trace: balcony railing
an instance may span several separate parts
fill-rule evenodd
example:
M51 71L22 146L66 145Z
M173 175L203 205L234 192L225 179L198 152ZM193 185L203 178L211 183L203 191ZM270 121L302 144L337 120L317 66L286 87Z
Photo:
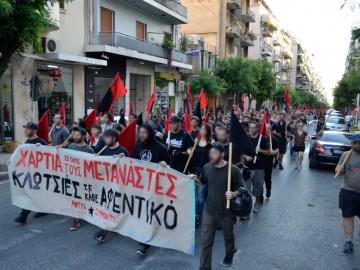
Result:
M272 37L273 35L273 31L269 29L271 28L264 26L262 28L262 35L265 37Z
M278 53L274 53L273 56L273 61L276 62L281 62L282 60L282 58L280 54Z
M241 46L244 47L254 46L254 39L250 37L250 35L248 34L246 34L242 36L241 41Z
M138 39L118 32L101 32L98 39L99 41L99 45L105 45L124 48L131 50L137 51L137 52L145 54L162 58L167 58L168 54L167 50L163 48L161 44L158 44L143 40ZM172 60L175 61L186 63L187 59L186 54L176 50L172 50Z
M273 47L269 44L265 42L263 42L261 48L261 54L264 56L272 56L273 51Z
M174 0L155 0L155 1L168 8L174 11L180 15L184 17L187 17L187 11L186 7L183 6L178 2Z
M242 29L237 25L235 23L231 23L226 26L226 35L229 37L240 37L242 33Z
M241 19L244 22L249 22L247 23L255 22L255 15L253 11L251 11L250 7L246 7L248 8L243 9Z
M208 43L207 43L200 39L196 38L192 36L187 36L188 42L188 46L191 48L197 48L200 50L206 51L215 54L217 54L217 47ZM180 43L178 43L176 48L180 48Z
M284 48L283 50L283 54L285 59L291 59L293 58L293 54L288 48Z

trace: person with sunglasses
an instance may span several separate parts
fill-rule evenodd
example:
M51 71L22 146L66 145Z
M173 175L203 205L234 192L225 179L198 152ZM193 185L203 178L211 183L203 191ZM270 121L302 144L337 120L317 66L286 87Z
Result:
M351 147L351 151L347 151L343 153L337 166L334 172L344 175L344 179L341 188L339 196L339 206L342 212L343 222L344 231L346 240L344 245L342 251L346 253L352 253L354 245L353 243L354 221L354 217L357 216L360 218L360 134L354 134L352 138ZM348 158L347 162L344 165L344 161L347 156Z

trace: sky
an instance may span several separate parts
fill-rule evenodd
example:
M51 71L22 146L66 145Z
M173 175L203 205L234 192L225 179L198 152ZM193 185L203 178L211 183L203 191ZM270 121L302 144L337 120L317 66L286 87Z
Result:
M302 41L304 46L311 58L314 68L321 78L323 84L329 101L332 102L332 93L337 81L341 79L345 69L345 62L348 51L350 41L351 29L355 24L355 14L359 15L358 10L353 12L348 8L341 9L342 0L268 0L266 1L277 17L281 27L289 31L297 38Z

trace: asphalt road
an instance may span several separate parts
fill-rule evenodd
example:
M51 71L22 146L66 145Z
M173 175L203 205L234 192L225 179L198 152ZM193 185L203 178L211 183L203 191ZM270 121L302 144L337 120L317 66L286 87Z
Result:
M256 270L360 270L360 239L358 231L359 223L357 219L355 237L355 252L351 254L342 254L343 236L341 214L338 208L338 196L341 180L333 181L333 168L325 168L317 170L309 170L305 159L303 171L294 170L294 163L287 154L284 171L275 170L273 174L273 195L269 201L267 199L259 214L252 214L250 221L240 221L236 226L236 244L238 251L235 256L233 266L229 269ZM93 237L98 228L90 224L84 224L76 233L68 230L73 219L64 216L48 215L34 220L31 215L25 226L14 223L13 219L18 215L19 209L11 205L10 199L9 182L0 182L0 269L28 270L37 269L140 269L182 269L197 269L200 249L200 230L196 232L196 256L191 256L175 251L153 247L145 259L135 254L138 244L131 239L112 233L104 244L97 243ZM224 255L224 245L221 231L218 231L213 252L213 269L225 269L220 265Z

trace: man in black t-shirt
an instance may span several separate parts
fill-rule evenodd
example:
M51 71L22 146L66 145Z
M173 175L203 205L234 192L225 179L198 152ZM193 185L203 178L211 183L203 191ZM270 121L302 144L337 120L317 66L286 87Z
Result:
M192 129L191 136L194 141L197 137L198 137L200 129L199 126L199 121L200 121L198 117L196 116L192 116L191 119L191 125Z
M168 133L164 135L163 140L163 144L166 145L168 152L170 156L170 166L177 171L182 173L185 167L188 157L188 150L191 150L194 144L194 142L191 136L181 128L181 118L177 116L172 116L170 122L171 126L170 141L168 137Z
M150 123L145 123L140 126L139 131L139 140L134 149L134 158L140 160L148 162L158 163L165 168L169 162L170 158L166 149L161 143L156 140L155 135L155 131ZM140 243L140 246L136 253L143 256L146 256L150 245L144 243Z
M27 124L23 126L25 130L24 131L26 138L27 136L26 144L34 144L38 146L43 145L47 145L47 143L41 138L37 136L37 132L38 128L37 124L30 122L27 123ZM20 214L14 221L19 223L21 224L25 224L27 220L27 218L31 211L30 210L22 209L21 213ZM38 217L45 215L44 213L36 213L34 216L35 218Z
M287 134L289 130L289 128L286 123L285 117L285 113L281 112L280 114L279 112L279 121L273 125L273 132L278 141L279 145L279 152L277 161L275 161L274 167L275 169L278 163L280 168L278 169L283 170L282 162L283 158L283 156L286 152L287 140Z
M246 181L247 189L250 190L252 185L252 193L255 198L256 196L256 201L254 205L253 212L258 213L260 209L261 205L261 198L263 191L264 180L265 172L265 164L266 156L271 154L268 143L267 139L262 136L259 147L258 144L260 137L259 132L258 134L259 128L259 124L256 122L250 122L249 127L249 138L256 153L258 153L256 162L254 164L254 160L251 156L243 155L246 162L245 165L249 167L254 173L252 178Z
M118 131L114 129L107 129L103 134L104 141L106 146L106 148L104 151L100 150L100 152L99 152L101 156L117 156L121 158L124 157L130 157L130 156L129 152L118 143ZM108 235L109 231L105 230L102 229L95 234L94 238L101 243L105 241L106 236Z

